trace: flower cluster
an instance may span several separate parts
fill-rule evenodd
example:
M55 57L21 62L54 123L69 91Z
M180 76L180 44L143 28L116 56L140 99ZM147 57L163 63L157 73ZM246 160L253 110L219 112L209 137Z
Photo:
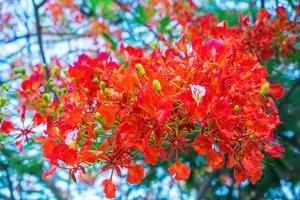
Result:
M226 166L234 169L234 175L238 184L248 178L254 184L262 175L262 162L266 153L274 157L279 157L284 150L277 142L273 132L280 122L273 98L280 99L285 91L280 84L269 83L266 79L268 75L265 67L260 64L264 44L253 45L253 37L245 37L249 34L259 34L266 26L252 25L259 28L248 28L247 20L241 17L244 23L242 27L227 27L225 23L216 23L204 16L200 27L190 26L187 33L178 41L173 44L168 43L164 50L157 48L150 53L146 53L140 48L122 45L119 50L122 62L118 63L107 53L101 52L94 58L87 55L81 55L76 62L65 71L59 66L52 67L50 79L46 80L45 69L42 65L37 65L33 70L31 76L25 78L19 91L23 104L22 117L27 110L34 112L33 123L29 128L17 128L8 120L2 121L1 130L6 134L12 131L19 132L18 143L33 135L34 140L41 143L44 157L48 159L52 166L43 176L51 175L57 168L69 169L70 178L76 181L76 173L80 171L85 173L85 167L96 164L101 164L100 174L109 171L111 176L103 181L104 191L107 197L114 198L117 187L113 181L114 174L122 176L122 169L128 169L127 182L134 184L140 183L144 176L144 168L141 163L156 165L159 159L168 159L174 162L167 170L177 180L184 180L188 178L192 169L181 159L181 155L194 151L201 155L206 156L208 164L215 169ZM46 125L46 130L41 134L33 132L31 128L42 124ZM266 11L260 11L258 20L264 22ZM280 17L284 17L283 11L279 9ZM258 38L255 42L261 42L262 38Z

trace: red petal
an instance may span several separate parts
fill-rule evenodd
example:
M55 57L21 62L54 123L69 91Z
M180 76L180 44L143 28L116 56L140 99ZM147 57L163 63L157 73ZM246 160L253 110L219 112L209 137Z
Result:
M118 110L118 107L114 105L101 105L98 111L100 113L104 120L106 124L105 125L107 126L111 126L113 123L115 119L115 116Z
M146 163L148 164L155 165L157 163L160 153L160 149L155 147L147 147L149 148L145 148L144 153L144 158Z
M82 150L89 150L91 147L93 143L91 140L86 140L82 146Z
M46 140L43 144L42 146L44 157L49 158L49 157L53 152L54 149L57 145L55 141L50 139L48 140Z
M284 7L280 6L276 8L276 12L279 18L283 20L287 18L287 16L286 9Z
M103 182L105 196L108 198L114 198L115 196L116 187L111 180L107 179L106 178Z
M246 177L245 170L244 170L240 167L239 166L235 168L234 171L234 176L238 186L239 186L239 185L241 182L246 180Z
M144 176L144 170L143 166L139 165L138 165L134 164L136 165L132 165L128 168L128 172L127 181L128 182L132 184L137 184L141 182Z
M36 113L33 117L33 125L36 126L46 122L46 118L40 113Z
M15 130L13 123L9 121L3 121L1 127L1 129L0 129L4 134L8 134L10 131Z
M94 163L96 161L97 157L95 153L93 151L89 150L82 150L80 153L80 160L81 162Z
M211 149L208 153L207 160L209 165L210 165L214 168L216 169L221 167L223 166L225 161L224 158L223 154L220 152L215 151L217 150Z
M22 152L24 151L23 144L22 146L22 141L16 141L15 143L18 148L19 151Z
M194 141L190 146L192 146L194 150L195 151L199 154L201 155L205 155L209 150L210 148L211 150L212 144L209 140L207 136L202 135L198 134L200 135L197 135Z
M279 83L275 83L277 84L270 84L269 89L268 91L270 95L274 97L275 99L279 99L284 95L284 91L285 91L281 84Z
M21 121L24 122L25 121L26 107L25 105L22 106L21 115Z
M61 160L67 165L74 165L77 160L77 150L69 148L67 145L65 148L61 149L59 158Z
M185 164L181 162L178 161L168 168L169 173L173 176L175 175L175 179L179 181L181 180L185 180L189 178L191 172L191 168Z
M275 145L271 146L266 146L268 147L264 150L271 155L271 157L275 158L280 157L285 150L284 148L279 145Z
M42 178L45 179L47 177L52 175L56 169L56 166L51 166L51 168L47 170L47 171L43 173Z
M261 178L262 174L262 173L261 169L257 169L259 170L253 171L255 172L251 174L250 178L250 182L253 184L255 184L257 181L258 180Z
M35 136L31 138L35 141L35 142L40 143L44 142L46 139L46 137L44 136Z

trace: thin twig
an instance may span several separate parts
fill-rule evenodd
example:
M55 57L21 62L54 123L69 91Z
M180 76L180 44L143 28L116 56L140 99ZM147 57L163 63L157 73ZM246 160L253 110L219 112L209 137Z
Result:
M35 4L35 1L33 0L32 1L34 9L34 14L36 22L36 27L37 31L38 41L39 48L43 63L47 65L47 63L45 55L43 46L42 33L42 28L40 22L39 12L39 8L45 3L46 3L46 0L43 1L39 4ZM50 77L50 72L48 68L48 67L45 68L46 74L46 78L49 79Z

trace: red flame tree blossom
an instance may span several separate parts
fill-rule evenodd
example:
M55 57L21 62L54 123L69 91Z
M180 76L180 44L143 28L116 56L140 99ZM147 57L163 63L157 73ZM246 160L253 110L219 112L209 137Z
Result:
M240 16L241 27L227 27L226 21L220 22L212 15L208 14L197 18L192 18L189 13L185 13L185 18L179 20L183 27L181 40L169 42L159 35L165 46L161 49L157 48L151 52L146 52L141 48L122 45L114 57L102 51L95 58L82 54L75 63L64 72L61 66L50 66L51 78L47 80L45 74L45 66L37 65L33 68L30 76L23 76L23 81L19 90L23 123L26 110L34 113L32 126L20 128L7 119L1 123L1 130L5 135L14 132L19 134L16 141L19 147L30 137L41 144L44 156L52 166L43 176L51 175L57 168L68 169L70 178L76 181L76 173L80 171L85 173L85 167L96 164L101 164L100 173L109 172L109 177L103 181L105 195L110 198L114 198L117 187L113 181L114 175L122 176L122 169L128 169L127 182L137 184L141 182L145 173L142 161L147 164L156 165L159 159L168 159L174 162L167 170L177 180L184 180L188 178L192 169L179 157L192 151L205 156L209 165L216 169L226 166L234 169L234 176L237 184L249 178L254 185L262 175L262 162L266 153L274 157L279 157L284 150L277 142L273 133L280 121L273 98L280 99L284 93L283 87L277 83L270 83L265 79L269 76L265 68L259 62L269 58L274 54L273 45L279 45L283 54L291 50L296 40L294 36L284 35L288 31L294 34L296 25L287 18L284 8L277 8L278 18L271 20L270 14L263 10L259 10L257 22L249 26L249 18ZM44 124L47 129L42 133L34 133L31 128ZM122 61L116 63L115 58Z

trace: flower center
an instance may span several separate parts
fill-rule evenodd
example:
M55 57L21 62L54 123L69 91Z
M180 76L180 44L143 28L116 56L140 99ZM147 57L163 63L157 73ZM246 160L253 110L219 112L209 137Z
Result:
M206 91L205 87L204 87L200 85L190 84L189 86L191 90L193 99L196 101L197 105L198 106L201 101L203 97L206 93Z
M65 139L65 144L69 145L70 148L74 148L75 150L76 146L76 140L78 136L78 132L77 130L73 130L73 131L68 132Z

